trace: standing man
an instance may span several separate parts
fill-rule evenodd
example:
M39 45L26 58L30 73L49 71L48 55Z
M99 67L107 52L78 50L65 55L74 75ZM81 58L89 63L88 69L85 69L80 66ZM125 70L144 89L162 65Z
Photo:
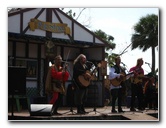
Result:
M65 70L67 70L67 66L66 64L63 68L61 65L62 59L63 58L59 55L55 57L54 63L50 68L48 72L48 73L46 81L46 92L51 98L52 99L48 102L51 104L53 104L52 114L60 115L61 114L57 112L57 111L59 107L62 102L63 98L63 96L65 93L65 83L68 79L69 77L69 73Z
M155 109L157 108L157 103L156 105L157 101L156 103L157 99L157 91L155 79L155 75L154 77L152 73L151 76L149 74L149 81L148 79L144 86L143 92L145 97L145 106L148 107L150 108L148 109L152 109L152 106L154 110Z
M130 111L136 111L135 106L135 101L137 95L138 103L138 109L140 110L144 110L144 106L143 99L144 101L143 91L143 87L142 80L144 75L144 71L142 67L143 63L144 62L142 58L138 58L140 59L137 59L137 63L136 66L132 67L129 71L134 73L134 75L131 79L131 106Z
M75 94L74 98L75 104L77 107L77 113L80 114L85 114L87 113L84 108L86 100L87 100L87 96L88 90L87 86L85 86L80 82L79 77L80 76L84 76L85 80L87 79L87 80L91 78L91 75L85 71L89 70L90 70L90 69L87 64L86 61L86 56L84 54L80 54L74 61L73 73L73 77L75 86Z
M123 80L124 76L123 74L119 74L122 72L122 69L120 65L121 61L121 59L119 56L115 58L115 64L114 66L110 68L109 74L109 78L111 82L110 81L111 85L111 88L110 86L111 91L112 101L112 113L117 113L116 108L115 110L115 105L117 98L118 100L118 112L124 112L122 109L121 104L122 106L122 88L121 84L122 80ZM114 82L113 81L113 80L117 80L117 83L118 81L119 83L120 84L115 86ZM120 81L121 81L120 83L119 81Z

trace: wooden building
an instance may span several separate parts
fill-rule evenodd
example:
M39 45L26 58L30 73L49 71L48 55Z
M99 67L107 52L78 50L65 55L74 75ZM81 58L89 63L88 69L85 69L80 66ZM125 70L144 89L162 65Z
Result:
M68 87L72 82L72 76L73 60L81 53L85 54L88 60L92 62L96 65L105 59L105 47L111 47L109 44L101 39L92 32L57 8L27 8L25 9L19 9L8 13L8 66L13 66L26 67L26 95L31 98L31 102L34 102L35 97L45 97L44 85L47 72L50 60L52 62L53 57L59 54L61 55L63 60L69 62L69 67L70 77L66 84L66 91ZM97 89L97 98L95 98L97 101L97 106L104 106L104 85L103 87L104 79L101 69L98 70L97 80L93 82L93 83ZM90 106L94 98L91 99L92 95L94 94L93 89L94 86L90 85L89 87L90 89L89 98L86 104ZM67 105L66 98L67 96L64 96L64 105Z

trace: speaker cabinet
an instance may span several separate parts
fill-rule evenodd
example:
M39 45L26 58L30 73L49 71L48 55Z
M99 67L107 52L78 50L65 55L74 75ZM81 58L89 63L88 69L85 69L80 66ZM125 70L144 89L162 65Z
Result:
M8 94L10 95L14 94L12 95L26 95L26 68L24 67L18 67L12 66L14 67L8 67Z
M51 104L31 104L30 107L30 116L51 116L52 114L52 109L53 105Z

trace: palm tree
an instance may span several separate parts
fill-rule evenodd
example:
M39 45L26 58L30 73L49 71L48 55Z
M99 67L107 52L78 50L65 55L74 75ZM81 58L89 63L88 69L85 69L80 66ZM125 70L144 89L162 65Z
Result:
M132 35L131 40L132 43L131 48L132 50L138 48L142 49L143 53L144 52L150 48L152 49L152 67L151 72L155 73L155 47L158 46L158 16L154 14L150 14L152 15L148 15L145 17L140 18L139 22L134 26L135 33Z

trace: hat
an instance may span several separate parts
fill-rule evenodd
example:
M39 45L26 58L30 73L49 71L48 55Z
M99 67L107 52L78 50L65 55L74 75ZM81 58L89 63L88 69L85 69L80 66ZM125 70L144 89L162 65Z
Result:
M58 55L54 58L57 59L61 59L62 61L62 57L59 55Z

